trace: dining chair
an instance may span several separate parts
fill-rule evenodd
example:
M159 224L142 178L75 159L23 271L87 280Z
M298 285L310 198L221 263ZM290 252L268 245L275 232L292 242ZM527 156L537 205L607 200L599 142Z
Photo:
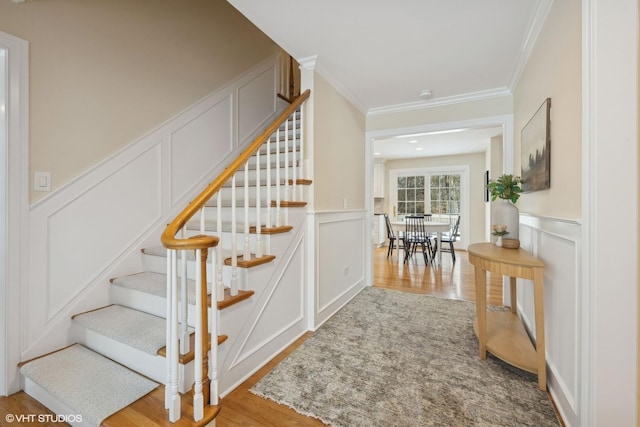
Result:
M395 245L395 241L398 240L398 250L402 249L399 244L400 242L404 241L404 232L399 230L397 238L395 234L389 218L388 214L384 214L385 221L387 233L387 237L389 241L389 246L387 254L388 259L390 255L392 256Z
M404 262L406 263L411 256L416 252L418 245L421 245L424 260L426 266L432 258L431 246L429 238L425 231L424 224L424 216L422 215L405 216L405 222L404 249L405 253Z
M442 242L441 252L450 252L452 256L453 263L455 263L456 259L455 255L454 242L457 241L460 222L460 215L458 215L454 222L449 232L442 233L440 241ZM434 247L436 252L438 250L437 243L439 242L435 239ZM447 243L449 247L445 247L445 243Z

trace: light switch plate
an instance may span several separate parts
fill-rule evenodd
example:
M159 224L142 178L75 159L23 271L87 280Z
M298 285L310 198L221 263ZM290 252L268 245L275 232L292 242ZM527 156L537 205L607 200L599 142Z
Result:
M34 172L34 191L47 192L51 190L51 174L48 172Z

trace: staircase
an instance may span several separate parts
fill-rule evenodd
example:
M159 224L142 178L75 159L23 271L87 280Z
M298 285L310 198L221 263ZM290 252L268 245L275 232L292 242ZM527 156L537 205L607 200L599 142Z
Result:
M108 305L74 315L71 334L77 343L49 354L21 363L25 392L41 402L56 414L65 414L70 425L113 426L213 425L220 408L218 401L220 382L228 390L241 374L232 371L242 362L225 363L229 342L237 346L246 341L249 328L243 326L242 317L258 319L257 311L264 310L262 301L268 299L268 281L280 274L285 263L278 261L291 253L292 237L303 231L305 220L304 188L312 183L302 177L303 144L300 124L302 103L310 96L307 90L169 225L157 246L140 249L145 271L111 279Z

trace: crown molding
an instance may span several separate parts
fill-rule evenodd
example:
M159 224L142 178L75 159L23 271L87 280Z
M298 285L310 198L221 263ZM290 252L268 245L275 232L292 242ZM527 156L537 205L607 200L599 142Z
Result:
M545 22L550 12L554 0L540 0L537 5L536 9L528 26L529 30L526 37L524 39L514 66L511 77L509 81L508 87L511 91L515 88L519 80L533 50L538 37L542 30Z
M311 55L313 56L302 57L304 58L296 59L296 61L300 64L300 68L302 68L306 70L313 70L316 68L317 60L317 55Z
M503 97L512 95L511 90L505 87L498 88L458 95L408 103L379 107L369 109L367 115L369 117L379 115L394 113L400 113L409 111L467 102Z
M297 59L296 60L302 69L316 71L321 76L339 93L344 97L358 110L364 115L367 116L367 109L355 94L344 86L339 79L334 78L322 65L318 58L318 54Z

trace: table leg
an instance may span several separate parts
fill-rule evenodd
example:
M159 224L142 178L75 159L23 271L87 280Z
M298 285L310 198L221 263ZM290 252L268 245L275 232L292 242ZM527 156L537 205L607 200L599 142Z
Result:
M441 237L442 233L439 231L437 232L437 236L438 260L438 264L441 265L442 265L442 248Z
M511 312L513 313L517 313L517 304L516 283L516 278L514 277L510 277L510 290Z
M476 315L478 327L479 355L481 359L486 359L486 271L476 266L475 268L476 300Z
M542 390L546 390L546 376L545 345L544 309L544 295L543 272L543 268L534 268L534 295L536 334L536 346L538 370L538 387Z

